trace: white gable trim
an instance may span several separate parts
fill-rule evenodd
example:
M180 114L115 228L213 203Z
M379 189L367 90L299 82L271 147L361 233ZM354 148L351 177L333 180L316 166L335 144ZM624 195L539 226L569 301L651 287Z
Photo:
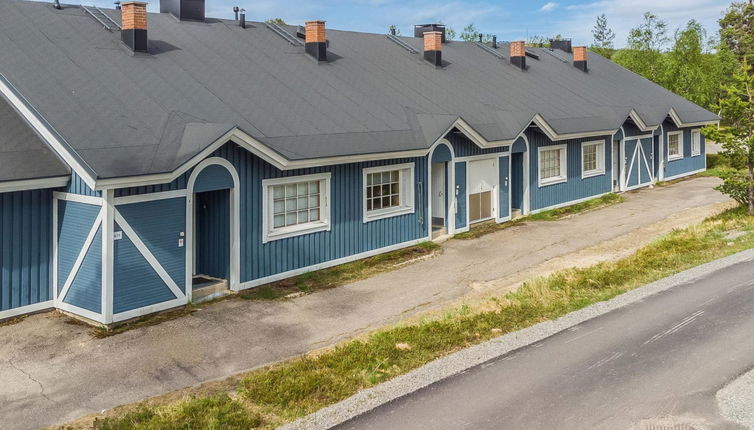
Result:
M30 102L23 97L1 73L0 76L0 92L13 107L56 153L59 156L81 177L90 188L95 189L95 178L91 175L89 170L82 164L78 160L58 138L57 134L52 131L50 126L32 106Z

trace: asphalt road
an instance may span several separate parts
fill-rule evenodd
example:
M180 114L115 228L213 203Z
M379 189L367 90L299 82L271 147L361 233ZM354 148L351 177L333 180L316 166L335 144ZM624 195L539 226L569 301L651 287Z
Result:
M743 263L722 270L689 284L676 287L578 325L535 344L513 352L375 409L335 428L342 429L627 429L633 428L736 429L740 427L720 417L715 397L717 391L754 366L754 263ZM669 417L679 425L688 424L692 427L652 427L653 420Z

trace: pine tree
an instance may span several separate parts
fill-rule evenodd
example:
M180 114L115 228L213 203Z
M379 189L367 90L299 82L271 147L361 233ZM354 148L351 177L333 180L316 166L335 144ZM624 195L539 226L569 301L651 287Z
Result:
M592 46L593 48L606 49L611 49L614 47L613 43L615 36L613 30L608 27L607 18L605 14L599 15L596 20L596 24L592 31L594 42Z

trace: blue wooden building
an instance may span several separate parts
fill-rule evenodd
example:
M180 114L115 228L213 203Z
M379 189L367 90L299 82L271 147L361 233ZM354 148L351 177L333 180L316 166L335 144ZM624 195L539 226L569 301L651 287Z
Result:
M56 308L104 325L187 304L206 283L236 291L464 231L480 221L504 222L516 217L699 172L705 169L705 144L699 128L719 121L717 116L581 48L563 44L558 50L525 48L522 43L444 42L442 25L416 26L414 38L327 30L323 21L311 21L301 28L249 21L245 27L232 20L205 19L202 11L180 12L181 1L164 3L164 12L139 19L143 3L127 2L117 11L10 0L0 0L0 264L0 319Z

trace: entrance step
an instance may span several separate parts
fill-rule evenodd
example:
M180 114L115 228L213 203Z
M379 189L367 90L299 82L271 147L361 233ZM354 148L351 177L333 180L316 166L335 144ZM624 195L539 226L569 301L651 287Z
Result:
M229 289L227 280L215 278L203 275L198 275L193 277L192 302L196 303L209 301L226 295L232 293Z
M511 219L513 220L519 218L521 218L523 215L521 210L519 209L513 209L511 212Z

